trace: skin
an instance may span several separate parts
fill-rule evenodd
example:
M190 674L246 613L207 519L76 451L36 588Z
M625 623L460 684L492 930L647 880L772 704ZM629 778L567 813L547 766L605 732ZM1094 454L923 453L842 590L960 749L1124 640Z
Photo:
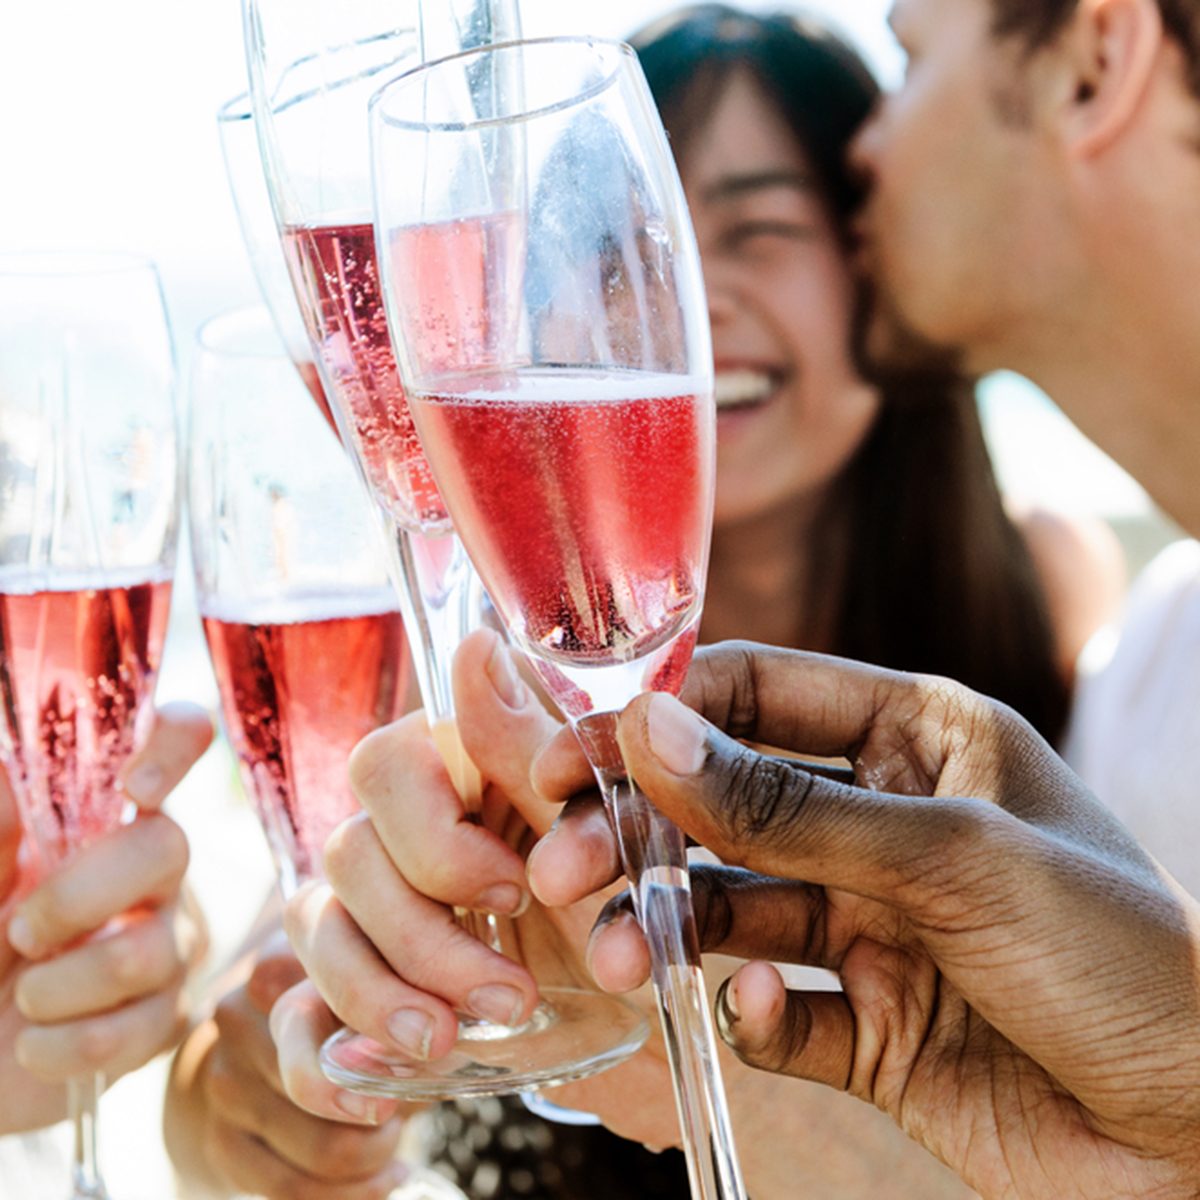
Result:
M510 654L493 632L481 631L465 641L455 665L455 700L467 748L486 778L483 827L468 820L419 712L371 736L358 747L351 761L351 778L365 812L336 831L327 848L329 882L309 884L289 906L286 928L310 981L276 1003L272 1021L290 1095L326 1118L337 1112L312 1076L319 1043L340 1020L415 1059L439 1057L455 1042L454 1009L470 1011L523 1019L537 1001L535 978L588 987L602 965L585 955L589 931L606 897L574 891L569 906L555 906L554 889L616 873L616 863L603 812L588 812L582 824L567 823L599 861L567 864L575 879L545 880L550 906L531 898L523 853L561 817L561 796L549 800L530 785L529 763L561 729L519 677ZM792 1197L799 1187L830 1196L961 1197L968 1194L946 1170L863 1107L825 1097L806 1084L753 1072L726 1058L727 1087L748 1188L755 1197ZM554 1100L599 1114L612 1130L657 1148L679 1143L664 1049L658 1036L629 1063L586 1082L554 1090ZM526 967L493 953L453 925L451 907L464 904L509 914L516 912ZM423 1038L396 1037L399 1026L408 1029L424 1019ZM653 1016L652 999L644 988L636 999ZM794 1151L781 1157L781 1141Z
M683 164L710 287L718 365L727 371L762 370L777 383L767 403L735 418L719 470L729 497L749 492L770 518L748 521L733 500L718 509L714 565L727 566L721 548L749 547L742 563L770 564L769 579L752 580L741 594L725 585L734 575L723 568L705 634L746 609L746 598L795 593L797 573L761 546L800 543L780 537L782 512L793 536L873 418L874 399L851 374L837 323L793 337L786 316L812 304L788 292L777 308L753 287L754 278L791 254L814 256L823 293L844 299L846 288L828 220L803 180L805 165L749 82L742 79L722 98L712 124L722 155ZM509 912L525 902L520 855L508 851L506 880L483 872L496 848L479 828L462 822L419 721L393 730L396 741L368 741L356 760L355 783L368 816L347 827L329 847L332 888L312 887L290 910L289 929L313 983L342 1021L420 1057L436 1057L450 1048L455 1007L508 1019L524 1018L534 1002L532 976L459 936L446 913L450 903L489 907L478 886L481 879L510 892ZM594 809L588 818L567 817L555 839L580 838L584 867L594 853L605 869L581 874L578 860L560 874L548 849L540 849L529 867L541 900L551 907L569 905L567 916L529 909L522 938L531 963L586 978L576 953L596 902L580 907L579 879L611 880L616 870L606 826ZM743 1155L755 1195L785 1194L822 1154L803 1132L750 1121L748 1114L782 1110L811 1137L822 1102L802 1103L792 1091L776 1103L761 1090L768 1084L732 1071L729 1083ZM628 1103L630 1093L667 1095L662 1053L652 1049L621 1072L563 1093L563 1100L601 1113L617 1131L657 1145L676 1140L673 1122L660 1102L635 1111ZM535 746L514 740L503 723L470 749L492 783L498 832L512 807L526 820L529 834L543 833L566 792L554 794L551 810L522 780ZM857 1177L837 1176L844 1166L823 1160L832 1173L810 1178L810 1185L844 1195L953 1193L957 1185L942 1177L906 1175L901 1157L859 1155L869 1160ZM640 982L636 931L627 919L613 922L593 945L592 969L614 987ZM311 1062L320 1035L331 1026L308 990L308 1019L291 1018L288 999L277 1007L281 1053L295 1063ZM810 406L829 391L849 425L825 424L832 440L821 455L789 454L814 416ZM488 727L469 698L459 702L463 721ZM730 179L772 177L771 187L728 186ZM800 350L833 346L837 352L812 364ZM519 747L510 763L495 761L499 743ZM291 1076L295 1096L307 1084L304 1069ZM794 1158L778 1153L782 1142L801 1148ZM739 126L756 129L754 137L736 135ZM418 828L424 853L413 854ZM804 391L815 377L825 386ZM1053 545L1053 531L1036 544ZM737 601L722 609L720 595ZM411 1036L392 1036L403 1025Z
M303 981L303 972L282 936L278 933L240 964L222 986L222 997L212 1016L195 1030L173 1064L164 1133L173 1162L194 1193L209 1197L248 1194L275 1200L383 1200L408 1177L407 1169L394 1159L403 1121L394 1108L329 1088L320 1099L335 1103L338 1120L324 1121L308 1113L287 1099L268 1019L276 999Z
M1200 298L1190 283L1200 265L1200 241L1188 232L1200 228L1200 105L1186 83L1187 62L1181 47L1165 38L1155 0L1083 0L1057 40L1030 56L1015 42L992 38L987 0L899 0L890 22L910 57L907 78L857 140L854 157L872 184L861 226L863 264L875 277L881 298L873 342L878 353L895 343L900 327L940 347L952 348L974 372L1003 366L1021 371L1047 390L1087 435L1128 469L1184 529L1200 529L1200 494L1194 486L1194 464L1200 451L1196 398L1200 393Z
M16 805L4 775L0 775L0 922L6 936L0 944L0 1132L14 1132L53 1123L66 1115L65 1079L98 1070L111 1082L178 1042L186 1024L185 984L189 970L202 957L206 939L202 920L181 888L188 857L186 838L176 824L156 810L211 741L212 725L201 709L175 704L159 709L148 740L122 773L123 786L140 810L135 820L93 843L52 874L37 881L24 874Z

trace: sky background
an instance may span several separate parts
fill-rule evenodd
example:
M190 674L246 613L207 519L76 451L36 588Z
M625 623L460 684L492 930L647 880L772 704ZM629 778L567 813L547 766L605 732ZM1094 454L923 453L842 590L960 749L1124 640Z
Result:
M152 256L160 266L181 361L186 367L195 330L202 321L222 310L258 300L224 175L215 120L218 107L247 86L238 0L10 0L0 10L0 250L67 247L125 249ZM1008 424L993 441L1001 474L1017 490L1065 507L1127 510L1145 505L1140 492L1077 441L1039 395L1004 380L985 397L985 415L1001 414ZM675 0L521 0L525 30L531 35L589 32L618 38L676 6ZM887 85L899 80L904 60L885 23L890 0L815 0L803 6L747 0L746 7L758 10L782 7L817 13L844 31L863 51ZM1080 465L1078 472L1063 471L1063 452ZM1044 422L1031 433L1029 421Z

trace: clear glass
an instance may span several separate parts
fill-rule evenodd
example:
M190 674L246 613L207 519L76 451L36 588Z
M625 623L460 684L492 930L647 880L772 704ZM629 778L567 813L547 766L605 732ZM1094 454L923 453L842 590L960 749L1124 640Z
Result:
M480 617L482 595L420 448L396 366L379 285L372 220L367 103L375 88L418 63L418 10L415 0L357 0L334 6L322 0L245 0L244 13L254 115L273 213L322 384L341 435L394 527L398 586L421 696L440 750L468 812L478 812L482 792L478 773L463 751L454 723L450 671L454 650ZM456 1051L438 1063L416 1066L350 1030L335 1036L322 1059L327 1073L341 1085L415 1100L517 1091L584 1077L625 1059L645 1041L646 1023L627 1003L599 993L566 987L543 990L543 1004L527 1024L514 1029L462 1015ZM511 921L460 909L459 923L500 952L518 954ZM432 38L435 26L426 21L421 32Z
M266 309L252 307L215 317L200 329L191 372L188 509L198 604L221 698L223 723L271 849L285 899L304 881L321 875L323 845L334 828L359 809L346 775L346 760L361 738L404 713L412 661L388 567L387 547L378 513L338 440L309 399Z
M578 733L608 803L637 912L651 948L655 989L673 1075L694 1196L743 1197L700 967L683 836L644 799L624 768L615 737L616 715L640 691L679 689L699 626L712 517L715 434L711 350L699 258L679 180L640 67L628 46L563 37L497 46L429 63L381 89L371 105L378 252L390 327L417 429L448 510L510 634Z
M199 609L218 684L223 724L276 864L279 888L286 899L305 881L322 875L322 847L334 827L359 809L347 780L346 759L361 738L402 713L411 679L411 657L389 570L388 543L382 518L332 429L313 405L266 307L230 312L207 321L198 334L190 381L188 511ZM465 1200L460 1190L435 1172L414 1168L408 1180L390 1193L389 1200Z
M175 372L169 327L157 271L149 261L127 255L0 255L0 696L0 752L42 872L51 872L83 846L120 824L127 804L116 779L148 722L166 628L177 531L178 496ZM75 1130L71 1193L74 1200L104 1200L107 1196L97 1157L97 1100L104 1087L100 1075L71 1080L68 1099Z

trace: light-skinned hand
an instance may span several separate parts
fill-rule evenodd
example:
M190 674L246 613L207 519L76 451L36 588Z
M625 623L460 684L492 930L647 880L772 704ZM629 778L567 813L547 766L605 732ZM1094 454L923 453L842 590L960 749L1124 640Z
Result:
M403 1123L394 1106L349 1093L337 1093L338 1120L323 1120L301 1109L286 1096L269 1024L269 1014L279 996L303 983L303 970L280 932L252 955L244 981L230 986L210 1018L191 1033L175 1059L167 1108L166 1133L169 1152L184 1182L208 1196L254 1195L273 1200L382 1200L408 1176L406 1167L394 1159Z
M33 1128L61 1119L65 1113L64 1081L73 1076L99 1071L111 1082L176 1043L186 1025L185 979L207 942L201 917L181 890L188 859L187 840L177 825L157 809L207 747L212 737L212 723L202 710L187 704L170 704L158 711L146 742L121 773L123 787L140 808L135 819L87 846L60 868L32 883L22 876L19 825L12 793L0 771L0 958L0 1132Z

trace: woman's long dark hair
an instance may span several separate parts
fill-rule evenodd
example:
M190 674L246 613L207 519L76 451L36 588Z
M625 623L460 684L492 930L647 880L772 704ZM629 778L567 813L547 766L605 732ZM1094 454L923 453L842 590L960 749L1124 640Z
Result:
M1023 538L1003 510L974 399L974 383L933 365L927 373L875 374L883 402L871 431L830 491L827 512L815 523L820 543L809 548L813 563L847 561L836 595L829 596L830 579L815 572L809 611L832 603L833 652L891 667L951 676L1014 707L1053 742L1063 734L1070 691L1055 662L1054 639L1041 586ZM729 76L748 70L777 106L813 165L834 221L843 234L861 199L861 185L845 160L850 141L878 99L879 87L858 54L826 28L795 15L751 15L723 4L700 4L651 25L632 39L678 155L702 131Z

